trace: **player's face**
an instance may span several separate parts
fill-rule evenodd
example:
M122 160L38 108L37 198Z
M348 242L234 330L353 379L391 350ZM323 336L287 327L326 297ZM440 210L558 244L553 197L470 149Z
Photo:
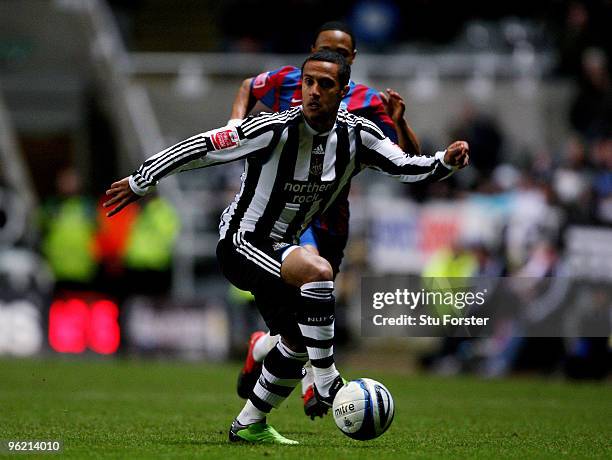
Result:
M319 34L314 44L311 48L311 52L319 51L324 49L337 52L345 57L349 65L352 65L356 52L353 47L350 35L344 32L337 30L326 30Z
M341 88L338 79L338 65L334 63L319 61L308 61L304 67L302 78L302 87L303 111L306 118L312 127L321 131L331 129L334 121L341 101L349 87Z

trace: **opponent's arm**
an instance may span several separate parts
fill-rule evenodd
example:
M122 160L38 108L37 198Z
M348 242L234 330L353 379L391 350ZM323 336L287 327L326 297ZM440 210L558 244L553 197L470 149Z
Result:
M386 95L383 91L379 93L386 111L389 116L395 125L395 129L398 139L398 144L403 151L412 155L421 155L420 143L416 135L404 117L405 111L405 103L400 94L392 89L388 88Z
M290 66L286 66L275 70L264 72L254 77L245 79L242 83L235 98L232 108L231 117L229 124L235 126L240 125L239 121L245 118L255 106L257 102L260 102L274 111L274 101L278 98L284 75L296 68Z
M247 116L256 104L257 100L252 93L252 86L253 78L247 78L242 83L233 102L230 118L232 120L242 120Z

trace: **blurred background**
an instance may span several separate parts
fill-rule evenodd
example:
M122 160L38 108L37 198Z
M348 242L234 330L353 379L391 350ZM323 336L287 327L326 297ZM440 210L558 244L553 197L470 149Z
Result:
M608 0L578 1L447 2L434 0L286 1L188 0L3 0L0 4L0 355L49 357L58 355L163 357L204 361L242 359L250 332L262 326L249 294L232 289L219 272L215 258L218 218L239 185L240 162L166 179L156 194L109 221L99 207L108 184L132 172L146 157L187 136L225 125L241 80L284 65L301 65L319 25L328 20L345 20L355 31L358 48L352 79L382 90L394 88L406 99L406 118L420 138L425 153L432 153L458 138L470 141L472 167L445 182L427 186L406 186L369 172L354 182L351 197L351 237L337 285L339 361L450 374L469 372L490 377L528 371L579 378L606 378L610 367L609 337L582 337L573 326L592 311L611 319L612 300L606 290L612 283L612 89L610 77L611 6ZM360 336L360 277L394 273L416 276L512 276L538 280L555 277L577 289L565 338L523 338L511 321L501 322L494 337L483 339L367 339ZM534 321L546 321L565 301L537 288L516 307Z

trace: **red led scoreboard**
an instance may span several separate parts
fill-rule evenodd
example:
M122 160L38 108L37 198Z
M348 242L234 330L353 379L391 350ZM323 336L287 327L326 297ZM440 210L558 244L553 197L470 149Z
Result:
M120 341L119 308L113 301L105 299L97 299L89 301L84 298L74 297L54 300L49 311L48 336L50 348L61 353L82 353L88 350L101 354L113 354L119 349Z

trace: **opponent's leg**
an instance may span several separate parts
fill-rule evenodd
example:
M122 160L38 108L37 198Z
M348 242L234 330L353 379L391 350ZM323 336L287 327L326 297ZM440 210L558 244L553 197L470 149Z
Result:
M262 363L267 354L275 347L279 340L279 335L271 335L269 331L267 333L263 331L257 331L250 335L247 354L244 365L239 374L237 382L237 393L242 399L247 399L257 380L261 372Z
M271 350L275 348L280 339L280 335L271 335L270 330L260 337L259 337L254 345L252 353L253 355L253 359L258 362L263 362L264 359Z
M307 416L310 416L312 412L312 407L318 403L314 397L314 376L313 372L312 367L309 361L304 365L304 376L301 382L301 389L304 411Z

